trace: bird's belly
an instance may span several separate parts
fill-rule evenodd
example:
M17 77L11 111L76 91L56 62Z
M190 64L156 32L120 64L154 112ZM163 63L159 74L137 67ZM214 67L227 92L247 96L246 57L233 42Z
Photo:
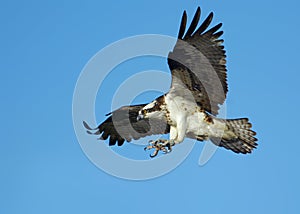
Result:
M167 106L168 115L167 116L170 124L176 127L178 122L182 120L183 118L186 119L187 119L188 115L196 113L199 111L199 107L193 102L184 98L180 96L175 96L173 97L169 95L167 95L165 99Z
M193 138L196 138L196 136L207 136L209 132L209 125L205 120L206 115L202 112L197 112L192 114L187 117L187 135L194 136Z
M167 118L169 125L176 127L179 125L177 124L182 122L186 123L186 127L185 136L190 138L197 139L206 139L212 136L218 136L222 137L224 130L224 126L221 121L215 119L209 116L198 106L194 103L180 96L170 97L166 96L167 111L168 110Z
M186 135L187 137L197 139L197 138L202 139L200 138L206 139L213 136L214 137L220 137L220 138L224 135L224 131L226 131L226 127L225 123L220 120L214 119L213 117L211 121L207 121L207 117L205 113L202 112L198 112L190 116L186 119L188 119L188 123Z

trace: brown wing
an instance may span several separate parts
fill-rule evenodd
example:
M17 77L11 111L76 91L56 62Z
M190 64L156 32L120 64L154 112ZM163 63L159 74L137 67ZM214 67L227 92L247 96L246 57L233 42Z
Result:
M136 140L143 137L151 135L160 134L164 134L169 133L170 128L164 118L157 119L157 118L154 119L150 118L137 121L138 111L147 104L142 105L124 106L106 115L106 116L110 116L106 120L97 127L93 129L85 122L83 123L89 134L100 135L99 139L105 140L109 138L109 145L111 146L116 144L121 147L125 141L129 142L133 139Z
M200 8L199 6L189 28L185 34L187 17L185 10L183 14L177 41L173 51L168 54L168 62L172 75L172 86L170 90L176 91L177 84L182 84L191 92L195 101L207 111L214 115L218 113L219 107L218 105L224 103L228 89L227 87L226 58L224 46L222 46L223 40L218 38L224 33L218 30L222 27L221 23L209 29L209 26L213 17L213 13L210 13L208 17L204 20L202 24L197 28L200 17Z

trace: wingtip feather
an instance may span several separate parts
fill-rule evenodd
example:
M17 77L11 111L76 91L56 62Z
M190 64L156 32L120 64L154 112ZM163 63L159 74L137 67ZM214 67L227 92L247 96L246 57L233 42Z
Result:
M187 15L186 11L184 11L182 17L181 21L180 28L178 36L179 39L182 39L185 31L187 19Z
M200 34L204 32L210 24L212 20L214 15L213 12L210 12L210 13L200 26L195 33L196 34Z
M194 16L190 25L190 27L189 27L187 32L186 33L184 38L187 38L192 36L198 24L200 18L200 14L201 12L200 7L198 7Z
M98 128L92 128L86 123L88 122L83 121L83 124L86 129L92 131L90 130L95 130Z

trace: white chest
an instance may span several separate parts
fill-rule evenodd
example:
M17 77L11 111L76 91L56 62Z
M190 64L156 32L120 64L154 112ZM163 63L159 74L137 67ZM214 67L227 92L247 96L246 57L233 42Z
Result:
M166 96L165 100L168 113L168 118L170 125L177 127L176 126L180 123L184 122L186 125L186 133L189 137L194 138L199 135L200 136L205 136L209 135L213 131L212 129L214 125L210 122L207 122L207 116L205 112L201 111L200 107L196 103L189 99L185 99L184 97L178 96Z
M171 121L172 125L176 126L179 121L186 120L190 117L197 114L200 110L200 108L195 104L197 103L193 102L192 101L181 96L174 96L168 95L165 97L166 107L168 112L168 116Z

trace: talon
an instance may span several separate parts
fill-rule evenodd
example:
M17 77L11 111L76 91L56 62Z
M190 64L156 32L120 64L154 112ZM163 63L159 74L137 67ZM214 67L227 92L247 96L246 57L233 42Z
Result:
M147 150L154 149L155 151L149 156L152 158L158 155L159 151L162 151L164 154L169 153L172 151L172 146L176 145L175 144L171 139L171 141L162 139L160 139L153 141L154 140L150 140L149 143L150 145L144 148L145 152Z
M148 145L150 146L144 147L144 151L149 150L155 147L151 146L153 145Z
M171 144L169 142L167 145L169 152L173 151L172 150Z
M176 145L175 144L173 141L169 141L167 142L166 142L164 146L168 147L169 152L173 151L172 150L172 146Z
M152 158L154 158L156 156L157 156L159 150L157 148L152 155L151 153L150 156Z
M164 154L168 153L168 150L165 148L160 149L164 152Z

